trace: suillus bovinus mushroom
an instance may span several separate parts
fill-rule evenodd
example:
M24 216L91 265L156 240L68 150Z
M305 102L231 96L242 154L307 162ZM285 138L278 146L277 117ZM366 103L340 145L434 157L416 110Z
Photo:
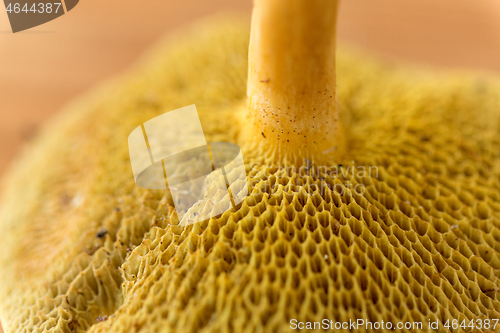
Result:
M80 99L49 124L17 160L5 180L0 211L0 318L5 332L291 332L291 321L315 323L326 319L337 322L361 319L372 322L422 322L424 327L398 330L402 332L428 332L427 322L440 322L437 332L449 332L444 323L500 319L500 79L486 75L423 71L377 60L362 53L335 47L336 0L256 0L250 29L235 19L217 19L170 38L144 60L138 68ZM208 141L234 142L241 147L247 167L249 193L242 204L206 221L180 227L168 191L140 189L133 181L126 138L135 127L156 116L195 102ZM468 332L471 326L457 328L455 332ZM477 332L495 331L484 325ZM356 332L370 332L364 326Z

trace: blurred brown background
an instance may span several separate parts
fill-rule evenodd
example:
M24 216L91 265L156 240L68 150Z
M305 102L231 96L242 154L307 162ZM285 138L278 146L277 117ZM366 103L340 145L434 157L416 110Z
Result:
M3 3L0 8L0 175L4 172L10 160L43 122L61 109L68 101L97 83L123 70L162 35L198 19L222 11L237 11L250 16L252 4L251 0L168 0L156 1L82 0L71 12L51 22L24 32L12 35ZM500 0L470 1L466 0L343 0L339 15L339 40L343 42L361 46L388 58L394 58L442 67L489 70L500 72Z

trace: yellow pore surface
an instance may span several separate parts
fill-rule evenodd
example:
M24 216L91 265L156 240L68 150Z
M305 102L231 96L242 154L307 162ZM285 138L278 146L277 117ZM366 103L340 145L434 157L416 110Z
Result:
M245 94L247 67L248 31L245 25L224 21L175 38L161 45L142 65L78 101L45 129L13 166L5 182L0 217L0 319L6 332L291 332L290 320L310 322L326 319L340 322L363 319L373 322L423 321L423 333L429 320L500 319L500 81L477 75L432 74L378 62L340 49L338 57L338 96L347 145L347 158L321 166L319 174L308 169L294 170L276 164L272 151L266 151L265 140L240 135L246 125ZM172 203L165 191L140 189L134 183L128 155L127 136L136 126L158 115L196 102L207 140L236 142L243 150L251 192L240 207L208 221L184 227L176 225ZM449 332L441 323L439 332Z

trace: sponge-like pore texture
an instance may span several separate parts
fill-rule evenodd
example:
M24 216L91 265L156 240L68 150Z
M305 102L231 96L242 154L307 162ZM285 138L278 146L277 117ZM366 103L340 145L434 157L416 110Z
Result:
M70 105L63 114L49 124L13 165L4 182L0 215L0 319L6 332L105 332L109 333L162 332L291 332L291 321L304 322L364 320L372 322L422 322L422 328L401 329L397 332L428 332L428 321L440 321L438 332L449 332L443 322L500 319L500 80L483 75L422 72L375 60L340 48L338 56L338 95L349 156L325 165L296 169L277 164L271 152L240 134L246 125L245 98L249 31L246 24L220 20L163 42L139 66ZM127 137L132 130L154 116L195 103L208 141L235 142L241 147L247 166L249 194L241 205L207 221L183 227L174 218L173 204L167 191L141 189L135 185L128 155ZM474 328L479 332L498 331L492 324ZM356 332L372 331L363 325ZM460 326L455 332L471 331Z

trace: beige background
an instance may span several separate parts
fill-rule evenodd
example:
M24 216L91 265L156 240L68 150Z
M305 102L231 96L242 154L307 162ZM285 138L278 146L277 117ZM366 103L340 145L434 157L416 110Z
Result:
M186 25L195 20L220 11L239 11L249 16L251 11L251 0L163 0L159 1L119 0L82 0L75 9L58 19L28 31L15 34L11 33L2 1L0 9L0 175L4 172L10 161L25 141L30 139L42 122L57 112L71 99L97 83L129 66L140 54L166 32ZM444 67L475 68L500 72L500 0L344 0L341 4L339 23L339 40L367 48L384 56Z

